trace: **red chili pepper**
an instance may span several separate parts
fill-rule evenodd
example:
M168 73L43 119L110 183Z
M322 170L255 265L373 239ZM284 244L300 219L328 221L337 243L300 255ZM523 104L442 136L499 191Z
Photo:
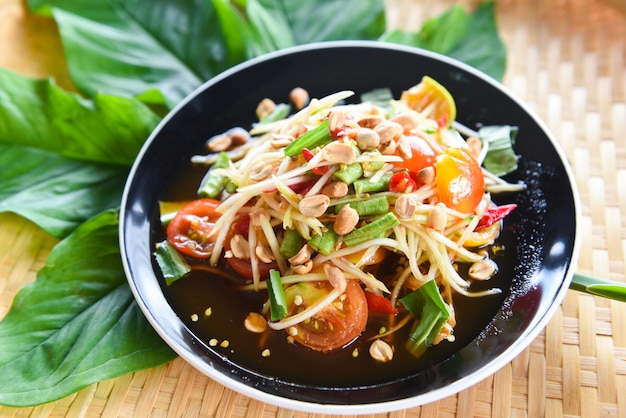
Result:
M323 166L321 167L313 167L311 171L315 174L320 176L324 174L328 171L329 167L330 166ZM303 156L307 162L311 160L315 155L311 151L306 148L305 147L302 151Z
M370 292L366 290L365 295L369 310L375 312L390 314L394 315L398 313L398 310L392 306L391 301L382 296Z
M515 204L508 204L488 209L479 221L476 227L476 231L485 228L486 228L501 220L514 210L518 206Z
M409 173L405 171L401 171L396 173L391 176L389 183L389 191L396 193L409 193L417 189L417 185L415 181L411 177Z

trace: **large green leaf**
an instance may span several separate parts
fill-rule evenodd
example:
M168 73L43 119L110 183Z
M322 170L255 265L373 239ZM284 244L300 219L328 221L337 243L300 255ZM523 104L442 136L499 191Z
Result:
M93 100L84 99L77 95L66 92L55 85L49 80L35 80L16 74L0 68L0 142L31 146L76 159L126 165L132 164L140 148L160 119L147 107L137 100L97 93Z
M15 406L33 405L58 399L96 382L134 371L159 365L175 357L173 351L161 340L148 323L135 302L124 277L118 244L118 221L116 212L108 211L85 223L71 235L57 245L49 256L46 266L40 270L36 281L20 290L0 326L0 404Z
M158 88L166 98L166 105L173 106L202 82L233 65L260 54L296 44L337 39L376 39L385 30L384 2L380 0L335 0L313 1L289 0L250 0L242 2L243 8L227 0L150 0L28 0L31 9L52 15L58 24L72 79L79 89L90 96L101 90L111 94L136 96L147 90Z
M67 235L83 222L106 209L118 208L123 187L128 171L126 167L78 161L33 148L14 145L0 144L0 212L12 211L32 221L55 237L61 238Z
M271 27L265 33L275 32L279 36L288 36L296 44L304 44L314 42L351 39L375 40L383 34L386 27L384 1L374 0L335 0L313 1L291 0L248 0L248 11L251 21L256 22L260 20L250 7L250 2L258 3L258 7L253 10L262 11L273 17L271 20L265 19L265 27L271 26L271 21L277 22L282 30L278 31ZM255 27L261 27L260 23L256 23Z
M452 57L471 65L497 80L502 80L506 66L506 49L498 34L495 11L497 6L492 2L486 2L479 5L477 9L469 13L460 5L454 6L441 15L428 20L419 32L412 32L397 30L386 32L379 40L420 47Z

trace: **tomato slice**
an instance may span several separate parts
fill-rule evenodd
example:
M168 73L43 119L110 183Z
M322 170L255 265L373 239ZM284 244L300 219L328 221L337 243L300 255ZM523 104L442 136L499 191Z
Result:
M235 257L231 257L226 259L229 266L234 271L243 278L249 281L253 280L252 266L250 260L246 260ZM259 262L258 264L259 272L259 276L263 279L269 277L269 271L272 269L278 270L278 265L276 261L272 261L271 263L267 263Z
M233 256L233 257L226 258L227 263L232 270L240 276L248 281L253 281L253 275L251 261L246 259L241 259ZM249 215L240 215L233 223L224 244L226 250L230 250L230 239L235 234L239 234L247 238L249 231L249 226L251 221ZM272 269L278 270L278 265L275 260L270 263L259 262L258 264L259 274L261 278L265 278L269 277L269 271Z
M481 200L484 194L484 177L481 169L478 163L470 154L459 148L449 148L443 153L437 156L435 168L436 170L436 183L438 195L440 199L446 206L464 213L470 213L474 210Z
M424 168L435 164L436 160L436 154L424 139L414 136L406 136L405 138L410 146L412 153L411 157L401 162L393 162L392 164L397 167L406 169L413 173L417 173ZM396 155L400 155L397 152Z
M368 308L365 293L356 280L349 280L343 296L337 299L311 318L295 326L298 332L293 337L296 342L311 349L322 352L327 352L344 347L357 338L365 329L368 317ZM326 296L332 289L331 284L325 282L302 282L288 287L285 291L285 295L291 315L307 307ZM298 306L294 302L297 294L302 298L302 303Z
M190 202L179 211L168 225L167 230L168 241L179 251L185 255L194 258L204 259L211 256L214 243L214 237L208 237L220 215L216 210L222 202L211 199L199 199Z

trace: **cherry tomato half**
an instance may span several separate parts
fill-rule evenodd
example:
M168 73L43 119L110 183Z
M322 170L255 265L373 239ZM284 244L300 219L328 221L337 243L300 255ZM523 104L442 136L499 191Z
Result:
M424 168L435 164L436 160L436 156L433 150L424 139L414 136L406 136L405 138L408 142L411 148L412 153L411 157L401 162L393 162L394 166L406 169L413 173L417 173Z
M240 259L235 257L226 258L229 267L239 275L248 281L253 281L253 275L251 261L249 260ZM276 261L272 261L271 263L264 263L259 261L258 266L259 272L259 276L263 279L269 277L269 273L271 269L278 270L278 265Z
M214 237L208 237L220 215L216 210L221 202L211 199L199 199L190 202L181 209L174 217L167 227L167 234L169 242L180 252L190 257L203 259L211 256L212 251L214 244Z
M326 352L344 347L358 337L366 327L368 316L368 308L365 293L356 280L348 280L345 296L328 305L309 320L295 326L298 332L293 339L298 343L317 351ZM290 315L299 310L304 309L324 297L332 290L332 286L327 282L302 282L291 286L285 290L285 296L289 307ZM304 302L296 307L294 301L296 295L300 295Z
M436 181L437 191L440 199L446 206L464 213L471 213L476 207L482 199L484 192L484 177L481 169L478 163L471 155L459 148L449 148L443 153L438 155L436 161Z
M251 261L248 259L241 259L233 256L225 259L232 270L240 276L248 281L253 281L253 275ZM249 233L249 226L251 221L249 215L240 215L233 223L225 241L225 249L230 251L230 239L235 234L239 234L247 238ZM264 263L259 261L258 266L260 278L265 278L269 277L269 271L272 269L278 270L278 265L276 261L272 261L271 263Z

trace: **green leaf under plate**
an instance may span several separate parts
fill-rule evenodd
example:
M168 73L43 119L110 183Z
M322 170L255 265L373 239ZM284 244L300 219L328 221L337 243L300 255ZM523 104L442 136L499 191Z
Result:
M145 319L134 299L124 277L118 243L118 220L116 212L108 211L88 221L55 247L34 283L26 286L19 291L7 315L0 324L0 404L15 406L34 405L59 399L96 382L160 364L174 358L175 354L160 338Z

